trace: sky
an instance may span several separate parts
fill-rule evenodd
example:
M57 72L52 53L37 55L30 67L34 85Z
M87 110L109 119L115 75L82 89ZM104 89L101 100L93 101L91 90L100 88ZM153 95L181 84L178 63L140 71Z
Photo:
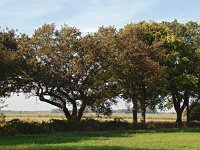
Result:
M136 23L144 20L149 21L172 21L176 19L181 22L186 22L190 20L200 22L200 10L199 8L200 4L200 0L0 0L0 25L2 29L7 27L9 28L18 29L18 32L26 33L30 35L34 32L34 30L46 23L55 23L58 27L65 24L76 27L84 33L96 31L101 25L106 26L111 25L120 28L129 23ZM25 110L49 110L56 107L38 101L35 96L27 99L22 93L18 96L14 95L6 100L7 105L9 106L4 109L11 110L16 110L20 111ZM121 108L125 108L125 104L121 102L117 105L119 106L114 106L115 109Z

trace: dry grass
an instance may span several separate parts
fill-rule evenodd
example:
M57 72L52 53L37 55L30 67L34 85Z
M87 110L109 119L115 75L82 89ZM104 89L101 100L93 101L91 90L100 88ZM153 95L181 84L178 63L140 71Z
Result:
M5 114L6 118L6 121L9 121L13 119L18 119L26 121L39 121L37 122L47 121L51 119L65 119L64 115L60 113L38 113L24 114L18 113L16 114Z
M47 121L51 119L61 119L61 120L65 119L65 116L61 113L42 113L26 114L22 114L18 113L20 114L5 114L6 116L6 121L9 121L13 119L18 119L26 121L39 121L37 122ZM98 116L95 114L92 113L88 114L84 114L83 120L85 118L95 119L96 120L103 121L108 120L121 119L130 122L132 122L132 114L120 114L114 113L112 116L108 117L102 116ZM151 121L162 122L174 122L176 119L176 114L147 114L146 117L147 122L153 122ZM138 120L142 119L140 118L141 114L138 114ZM183 115L183 121L187 120L186 119Z

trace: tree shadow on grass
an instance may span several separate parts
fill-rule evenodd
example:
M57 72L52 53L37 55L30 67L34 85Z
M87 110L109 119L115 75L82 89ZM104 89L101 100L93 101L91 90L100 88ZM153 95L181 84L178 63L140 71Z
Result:
M153 150L150 148L128 147L129 145L122 147L124 146L113 146L107 144L109 143L105 144L105 146L103 142L101 146L101 141L108 140L111 138L124 138L128 137L133 136L132 132L126 132L128 131L124 132L98 132L88 133L84 132L78 133L71 133L47 135L41 135L21 136L14 136L0 137L0 148L4 148L9 149L17 148L25 150L47 150L51 149L62 150ZM97 140L98 145L90 145L90 142L86 143L86 145L78 143L78 142L85 141L89 141L92 140Z
M100 141L107 140L113 137L119 138L120 137L128 137L132 135L128 132L90 132L92 133L86 132L82 132L78 133L78 132L76 133L70 133L54 134L36 135L31 135L13 136L6 136L0 137L0 145L12 145L31 144L51 144L70 143L74 143L82 141L91 140L102 140Z
M66 147L58 147L55 149L60 150L163 150L163 149L147 148L130 147L114 146L76 146L70 147L64 146ZM47 147L44 149L39 149L42 150L49 150L50 147L47 148ZM32 150L34 149L30 149L28 150Z
M48 150L52 149L61 150L165 150L163 149L147 148L130 147L116 146L97 146L99 145L95 146L54 146L44 145L46 146L42 146L36 147L38 146L33 147L35 146L29 147L24 147L26 148L21 147L21 149L26 150Z

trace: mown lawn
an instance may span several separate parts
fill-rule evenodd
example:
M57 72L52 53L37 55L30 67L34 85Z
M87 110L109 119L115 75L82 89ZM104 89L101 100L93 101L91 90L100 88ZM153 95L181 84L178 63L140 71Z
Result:
M195 150L193 149L200 150L200 129L182 131L182 130L171 129L169 130L163 130L135 131L113 132L97 132L89 133L85 132L77 133L67 133L48 135L19 136L12 136L0 137L0 149L5 150L48 150L52 149L59 150L129 150L136 149L140 150L144 149L153 150L157 149L161 150L168 149L176 149L180 150L185 149Z

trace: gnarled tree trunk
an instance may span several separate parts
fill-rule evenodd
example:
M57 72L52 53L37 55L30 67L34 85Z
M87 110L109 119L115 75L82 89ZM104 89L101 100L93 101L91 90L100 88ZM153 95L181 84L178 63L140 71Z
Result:
M86 107L86 104L84 103L83 102L79 110L77 110L77 105L73 105L72 113L70 115L70 113L66 107L64 109L63 107L63 111L65 115L65 117L66 117L68 121L75 121L76 122L81 121L81 119L83 115L84 111Z
M182 99L178 98L178 95L177 97L174 93L172 97L173 101L174 107L177 114L176 122L176 126L177 128L181 128L183 124L182 119L182 115L183 111L187 105L187 99L184 99L183 102L182 107L181 104Z

